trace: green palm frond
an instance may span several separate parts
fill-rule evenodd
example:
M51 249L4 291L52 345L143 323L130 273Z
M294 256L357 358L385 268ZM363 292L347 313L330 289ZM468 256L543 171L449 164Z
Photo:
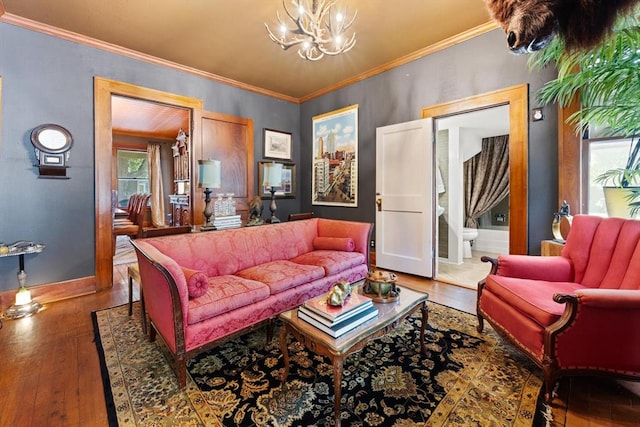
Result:
M617 30L604 43L590 51L584 52L565 52L562 40L555 38L547 48L532 55L529 60L529 66L535 70L555 62L558 73L558 77L544 85L537 94L538 101L544 104L556 102L562 106L568 106L576 95L580 94L580 101L583 108L572 118L571 123L576 125L576 131L580 132L587 123L610 127L612 131L625 136L637 135L640 127L640 22L634 21L635 25Z
M575 126L577 135L581 133L589 126L605 127L609 135L628 137L632 137L632 144L625 169L609 171L599 177L598 182L610 181L625 186L635 180L640 180L640 143L637 138L640 133L640 5L631 13L619 19L610 36L598 46L588 51L567 51L562 40L557 37L544 49L533 54L529 59L529 68L540 69L554 64L557 70L557 78L545 84L537 93L538 101L543 104L556 103L562 106L567 106L579 95L581 109L568 118L568 123ZM640 192L635 197L640 198Z

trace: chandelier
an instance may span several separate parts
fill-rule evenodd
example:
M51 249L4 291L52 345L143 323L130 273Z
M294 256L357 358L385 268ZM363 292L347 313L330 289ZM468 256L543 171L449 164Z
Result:
M296 12L290 11L283 0L283 6L287 15L295 27L291 28L281 19L280 14L276 12L279 28L278 35L271 31L270 27L265 23L270 39L277 43L285 50L298 46L298 55L304 59L315 61L320 59L327 55L336 55L351 50L356 43L355 32L350 35L345 34L353 23L357 15L357 9L351 19L347 19L346 12L332 10L336 4L336 0L291 0Z

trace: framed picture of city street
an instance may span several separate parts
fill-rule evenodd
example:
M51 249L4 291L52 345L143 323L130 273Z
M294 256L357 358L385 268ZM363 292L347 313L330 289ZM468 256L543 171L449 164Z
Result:
M312 121L313 139L312 204L351 207L357 207L358 179L358 104L313 117Z

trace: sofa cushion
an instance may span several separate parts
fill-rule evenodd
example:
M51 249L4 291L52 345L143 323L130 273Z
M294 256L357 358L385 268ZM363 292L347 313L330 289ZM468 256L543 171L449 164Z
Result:
M226 313L241 307L249 305L269 297L270 293L269 289L265 284L232 275L224 275L209 278L209 285L205 294L198 298L189 300L188 316L187 321L190 325L195 324L204 320Z
M575 290L584 288L581 284L570 282L551 282L538 280L515 278L493 275L489 275L486 280L486 284L483 292L488 291L494 294L516 310L544 327L548 326L557 320L564 311L564 304L560 304L553 301L553 295L557 293L568 294L573 294Z
M246 279L255 280L266 284L270 289L273 295L302 284L311 282L325 276L324 268L316 266L299 264L285 260L270 262L246 269L238 272L237 275Z
M203 272L186 268L182 268L186 280L189 298L196 298L200 297L205 294L208 288L208 276Z
M313 245L314 249L319 250L329 250L340 251L353 252L355 249L355 244L351 238L327 237L317 237L313 239Z
M348 269L365 263L365 259L364 255L358 252L348 252L325 250L316 250L292 259L291 261L300 264L317 266L322 267L327 275L332 275Z

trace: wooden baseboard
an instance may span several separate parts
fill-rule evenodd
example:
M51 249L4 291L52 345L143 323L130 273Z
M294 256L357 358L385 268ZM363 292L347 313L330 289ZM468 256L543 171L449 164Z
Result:
M32 297L36 301L41 304L45 304L76 297L96 293L96 285L95 276L87 277L49 284L37 286L28 287ZM16 289L12 290L0 292L0 307L3 312L15 302Z

